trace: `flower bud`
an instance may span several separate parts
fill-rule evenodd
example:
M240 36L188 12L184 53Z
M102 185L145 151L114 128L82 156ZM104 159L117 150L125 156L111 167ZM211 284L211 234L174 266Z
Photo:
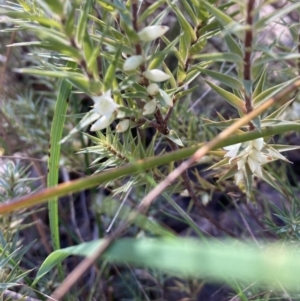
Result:
M143 76L149 80L156 82L160 82L168 80L170 77L171 76L162 71L158 69L153 69L151 70L145 70L147 71L143 72Z
M159 91L162 97L167 105L167 106L172 107L173 107L173 102L170 96L164 91L160 89Z
M135 55L126 59L123 65L123 70L126 71L130 71L135 69L141 65L143 61L143 57L140 55Z
M130 121L127 119L123 119L125 120L120 121L116 127L116 132L119 133L125 132L129 127Z
M104 115L96 121L92 126L90 130L93 131L101 130L106 128L111 124L113 120L112 118L108 118Z
M148 115L154 113L156 109L157 102L155 98L153 98L153 99L146 103L144 107L143 108L143 115Z
M146 27L139 32L138 35L140 40L146 42L152 41L159 37L160 37L166 33L169 29L169 27L168 26L158 25L152 25L154 26L150 26Z
M159 86L155 83L151 83L147 88L146 90L148 95L152 96L156 95L159 91Z

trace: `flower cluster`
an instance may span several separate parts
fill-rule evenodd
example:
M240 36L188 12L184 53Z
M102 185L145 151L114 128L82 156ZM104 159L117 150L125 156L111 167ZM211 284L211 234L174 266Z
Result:
M120 105L116 104L111 96L111 91L109 90L100 96L96 96L92 97L94 104L93 111L99 115L99 119L92 125L91 130L91 131L95 131L104 129L110 125L114 120L117 114L119 106ZM116 128L117 132L123 132L127 130L129 126L129 120L123 120L118 124Z
M93 114L91 121L97 120L91 127L91 131L101 130L107 128L117 117L119 105L113 100L110 89L100 96L93 96L94 105L91 113ZM157 103L156 95L160 95L160 99L162 99L167 106L173 106L172 98L155 83L168 80L171 76L158 69L148 69L143 72L142 76L151 82L146 90L150 100L143 106L143 115L147 115L152 114L156 111ZM139 32L138 31L138 36L141 42L150 42L164 35L169 28L166 26L156 25L146 27ZM133 55L125 59L123 66L123 72L131 72L141 66L145 61L143 55ZM127 119L122 119L116 127L116 132L125 132L129 127L131 122Z
M223 148L228 152L223 156L229 158L229 165L237 165L238 172L235 175L235 181L237 185L244 179L247 173L246 170L247 166L248 166L252 174L258 177L263 178L263 170L262 165L275 160L280 159L289 162L280 152L264 142L263 138L259 138L248 142L236 144L229 146Z

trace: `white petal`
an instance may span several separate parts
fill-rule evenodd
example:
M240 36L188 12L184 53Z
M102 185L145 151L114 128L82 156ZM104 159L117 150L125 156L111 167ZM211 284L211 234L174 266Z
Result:
M247 158L242 158L241 160L237 161L238 170L240 170L244 167L247 160Z
M102 116L100 119L93 124L90 130L93 131L101 130L106 128L112 123L113 119L111 118L107 118L106 116Z
M164 91L160 89L161 90L159 90L162 97L167 105L167 106L172 107L173 107L173 102L170 96Z
M162 71L158 69L153 69L151 70L145 70L147 71L143 72L143 76L147 78L149 80L156 82L160 82L168 80L170 77L171 76Z
M237 171L239 172L236 172L234 176L236 185L237 185L244 180L243 172L241 171Z
M123 119L125 120L120 121L116 127L116 132L121 133L121 132L125 132L129 127L129 125L130 123L128 119Z
M257 165L255 172L255 175L261 178L262 178L263 174L262 176L262 169L260 165Z
M249 156L254 160L255 160L260 163L263 161L262 153L261 152L254 149L249 152Z
M225 157L235 158L237 155L239 151L241 144L242 143L237 143L239 144L235 144L230 146L224 147L225 150L229 150L228 151L224 156Z
M91 96L91 97L93 100L95 104L100 101L103 97L107 97L111 98L111 90L107 90L107 91L102 94L103 95L97 96Z
M239 144L235 144L223 147L223 149L228 150L230 150L237 147L237 146L240 147L241 143L237 143Z
M151 100L146 103L143 108L143 115L148 115L154 113L156 109L157 103L156 99L155 98Z
M159 86L155 83L151 83L147 88L146 90L148 95L152 96L156 95L159 91Z
M123 65L123 70L126 71L130 71L135 69L141 65L143 61L143 57L140 55L135 55L126 59Z
M262 155L261 157L262 159L260 163L262 165L270 162L273 161L271 157L267 155L263 154Z
M166 33L166 30L167 32L169 28L168 26L158 25L152 25L154 26L150 26L146 27L139 32L138 35L141 41L149 42L150 41L154 40L159 37L160 37Z
M253 140L252 144L253 144L254 149L255 148L259 151L263 148L264 144L264 142L263 138L259 138L254 140Z
M119 106L118 106L110 96L106 95L103 95L98 98L97 98L94 106L94 110L99 114L101 115L105 115L107 118L115 112Z
M258 165L259 167L259 163L255 160L249 156L248 159L248 164L252 172L253 174L257 168Z
M244 150L243 152L247 154L250 153L253 148L253 143L250 143Z

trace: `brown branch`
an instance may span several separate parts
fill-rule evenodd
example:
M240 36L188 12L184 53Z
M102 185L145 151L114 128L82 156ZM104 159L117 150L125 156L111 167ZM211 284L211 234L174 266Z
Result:
M245 45L244 64L244 75L243 75L245 83L251 84L252 86L251 79L251 60L252 50L253 34L252 30L253 22L253 16L252 16L255 3L255 0L248 0L247 11L246 24L249 28L246 29L245 36L244 47ZM248 90L247 86L244 90L245 90L245 104L246 112L249 113L253 110L252 97L252 92ZM254 130L255 128L251 121L250 123L249 121L249 130Z

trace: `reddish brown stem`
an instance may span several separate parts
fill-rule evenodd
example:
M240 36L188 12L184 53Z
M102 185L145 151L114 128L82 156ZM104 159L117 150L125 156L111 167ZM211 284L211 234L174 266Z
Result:
M244 47L245 45L244 64L244 75L243 73L244 80L246 84L251 84L251 62L252 48L253 34L252 30L253 20L253 11L255 3L255 0L248 0L247 10L247 14L246 23L249 28L246 29L245 36ZM252 100L252 95L251 91L247 90L250 88L246 87L248 88L245 88L245 103L246 113L250 113L253 109ZM254 125L250 122L249 123L249 130L253 130L255 129Z

